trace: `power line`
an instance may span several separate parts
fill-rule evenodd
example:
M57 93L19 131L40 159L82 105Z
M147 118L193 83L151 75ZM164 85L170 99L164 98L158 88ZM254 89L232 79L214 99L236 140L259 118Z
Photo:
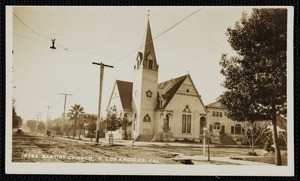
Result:
M25 26L34 33L39 36L43 38L49 39L48 38L50 37L47 37L37 32L32 28L29 26L24 22L14 13L12 14Z
M145 43L145 45L142 45L138 48L132 51L119 59L115 62L112 64L116 64L123 60L123 59L127 57L138 50L143 47L149 43L153 42L153 40L157 39L162 36L162 35L166 33L184 21L198 12L204 8L201 8L192 13L187 16L178 22L171 26L151 40Z

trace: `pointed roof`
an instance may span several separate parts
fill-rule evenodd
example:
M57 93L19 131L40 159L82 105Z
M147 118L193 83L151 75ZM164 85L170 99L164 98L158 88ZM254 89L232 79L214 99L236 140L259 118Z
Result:
M116 84L118 88L118 90L120 97L123 109L127 109L131 110L132 108L131 104L132 100L132 90L133 84L132 82L128 82L119 80L116 80Z
M158 92L160 96L162 96L163 99L167 101L166 102L163 106L162 108L165 108L176 93L179 88L183 83L186 78L187 78L188 74L186 75L169 80L158 84Z
M162 109L164 109L172 99L180 87L186 79L188 77L190 77L188 73L187 75L181 76L158 84L158 98L161 97L164 99L165 103L162 108L158 106L157 104L157 108ZM116 84L114 85L118 87L119 94L123 109L126 109L131 110L132 108L132 97L133 83L131 82L116 80ZM201 102L202 105L204 106L201 99L199 94L197 93Z
M149 18L148 17L147 25L144 37L139 51L137 56L137 60L141 60L140 64L142 62L143 62L143 66L146 67L147 67L147 61L143 61L146 60L147 60L147 58L151 57L151 59L155 62L154 65L154 70L157 70L158 68L155 52L153 40L151 30Z
M150 23L149 19L148 19L146 32L145 37L141 46L143 51L142 50L143 56L143 60L147 58L147 57L150 53L151 52L153 56L153 59L156 60L155 52L154 47L152 35L151 30Z

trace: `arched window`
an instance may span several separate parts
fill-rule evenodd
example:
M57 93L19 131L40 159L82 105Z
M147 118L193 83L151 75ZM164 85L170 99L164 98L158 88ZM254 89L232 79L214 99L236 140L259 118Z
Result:
M143 119L143 122L151 122L151 118L147 113Z
M148 62L148 69L153 69L153 60L152 59L148 59L147 64Z
M189 106L187 105L186 105L183 111L182 118L182 133L191 133L191 111Z
M213 129L215 129L219 130L221 126L221 124L217 122L215 124L214 122Z
M236 124L235 126L231 126L231 134L244 134L245 130L243 128L240 124Z

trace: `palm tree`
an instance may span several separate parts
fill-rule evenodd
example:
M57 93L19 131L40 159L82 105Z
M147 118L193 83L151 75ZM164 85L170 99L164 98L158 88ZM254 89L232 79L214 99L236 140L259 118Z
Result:
M72 108L68 110L70 111L67 115L70 121L73 121L73 138L75 137L78 124L82 124L80 123L84 120L82 118L84 114L85 114L84 109L81 105L77 104L74 104L76 105L70 107ZM82 133L79 133L79 137L80 139L80 134Z

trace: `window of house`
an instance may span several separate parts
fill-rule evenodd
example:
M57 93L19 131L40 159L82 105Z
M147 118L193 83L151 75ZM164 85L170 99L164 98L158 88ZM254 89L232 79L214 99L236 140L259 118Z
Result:
M191 133L191 111L188 105L186 105L183 111L182 118L182 133Z
M221 126L220 123L216 122L218 123L214 123L213 128L214 129L220 129Z
M234 126L231 126L231 134L234 134Z
M235 134L242 134L242 128L240 124L236 124L235 127Z
M209 126L209 130L211 133L213 129L213 125L210 124Z
M214 111L212 111L212 116L221 117L222 117L222 112Z

